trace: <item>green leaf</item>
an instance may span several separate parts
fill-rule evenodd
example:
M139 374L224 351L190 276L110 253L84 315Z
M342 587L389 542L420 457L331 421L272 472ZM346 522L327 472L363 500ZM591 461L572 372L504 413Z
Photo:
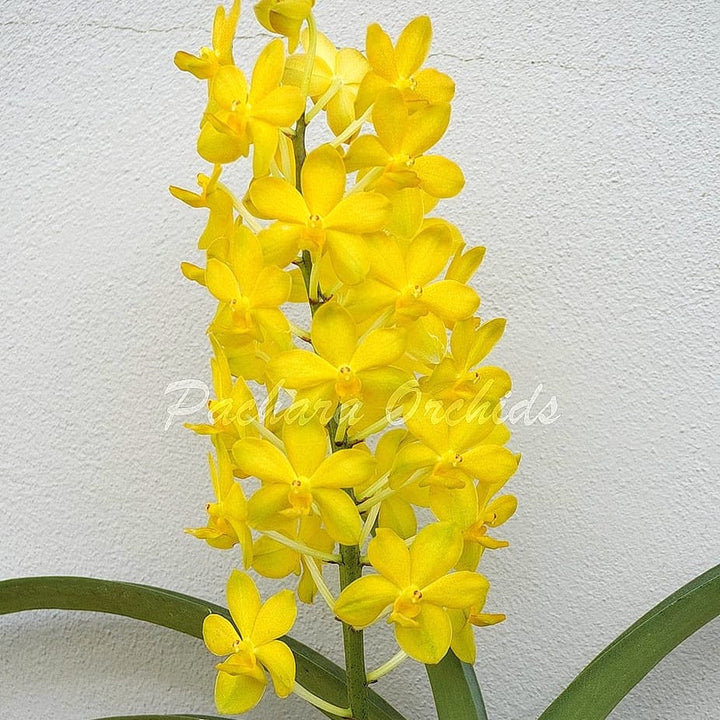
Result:
M438 720L488 720L481 691L472 665L460 661L450 649L443 659L437 665L426 665L427 672L430 682L437 710Z
M37 577L13 579L0 582L0 615L30 610L49 609L80 610L116 614L152 623L201 639L203 619L211 612L230 618L228 611L220 606L168 590L138 584L79 577ZM296 656L297 682L314 694L337 706L344 707L348 705L344 670L307 646L289 637L284 639ZM369 720L406 720L401 714L374 692L369 691ZM324 712L330 719L336 716Z
M695 579L665 599L625 631L599 654L571 683L540 716L539 720L603 720L635 685L669 652L698 629L720 614L720 564Z

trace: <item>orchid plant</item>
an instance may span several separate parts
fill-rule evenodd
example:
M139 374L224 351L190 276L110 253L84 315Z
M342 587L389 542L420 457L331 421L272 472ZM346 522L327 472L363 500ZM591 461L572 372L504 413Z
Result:
M484 248L468 246L459 228L437 213L442 200L460 194L465 180L456 162L432 151L448 128L455 85L449 76L425 65L433 36L429 17L412 19L394 41L377 23L367 29L364 50L338 47L316 27L312 0L262 0L254 7L258 22L275 36L259 54L249 78L234 61L233 40L240 17L240 0L216 10L210 44L196 55L178 51L175 64L207 85L196 150L211 168L198 176L198 191L171 186L173 196L206 213L207 221L199 240L200 264L182 263L182 273L218 301L208 329L214 392L206 422L188 427L210 440L209 473L213 491L203 525L187 531L213 548L233 552L236 566L227 581L227 610L166 591L105 581L55 578L0 582L0 613L46 606L102 610L157 622L200 637L218 659L214 699L219 713L236 715L257 706L270 683L280 699L295 693L328 718L402 720L402 715L371 691L370 685L409 659L427 666L439 719L476 720L486 715L472 665L476 658L474 630L504 621L504 614L484 610L490 583L478 570L484 553L509 545L494 533L514 514L518 500L504 491L521 458L507 446L511 435L499 415L511 385L509 374L486 359L504 332L505 320L478 316L480 298L470 281L483 259ZM720 577L717 567L660 605L598 657L541 717L545 719L605 717L622 697L673 646L720 611ZM324 602L328 624L341 620L345 666L343 670L289 637L298 612L298 603ZM391 629L398 650L388 659L366 645L363 630L378 622ZM227 167L248 160L250 184L240 193L225 182ZM263 603L252 574L286 583Z

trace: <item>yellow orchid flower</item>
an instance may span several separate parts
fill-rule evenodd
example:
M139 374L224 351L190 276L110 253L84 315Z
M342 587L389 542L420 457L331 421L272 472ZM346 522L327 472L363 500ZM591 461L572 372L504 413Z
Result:
M464 488L475 479L499 489L517 469L519 457L503 446L510 436L507 428L491 413L488 417L483 411L474 417L475 410L471 402L457 402L450 408L445 408L438 402L421 395L416 407L409 408L404 417L408 430L418 441L402 447L397 456L391 479L395 484L400 483L412 472L420 469L425 470L422 483L454 489Z
M217 665L218 673L215 688L215 700L218 711L224 714L240 714L253 708L263 696L267 683L265 671L269 673L278 697L285 698L291 694L295 683L296 665L292 650L279 639L290 630L295 621L297 612L293 592L284 589L271 597L263 604L255 584L247 574L234 570L227 583L227 600L233 623L221 615L213 614L206 616L203 625L203 639L210 652L218 656L229 656Z
M217 8L213 24L211 48L202 47L198 57L183 51L177 52L174 59L175 64L180 70L189 72L199 79L211 79L221 66L234 64L232 53L233 41L240 12L240 0L234 0L230 10L227 14L223 5Z
M452 634L451 648L456 656L462 661L471 664L475 663L476 655L476 647L472 627L485 627L494 625L504 621L506 616L500 613L485 613L481 612L485 602L471 608L460 610L450 610L449 614L451 619L453 635Z
M288 37L289 51L294 52L297 46L301 27L308 18L314 5L315 0L261 0L254 7L256 16L261 25L269 31Z
M297 590L298 598L305 603L313 603L317 591L317 586L307 566L307 562L314 562L319 572L322 572L323 562L307 556L303 557L300 551L268 536L261 536L254 542L252 568L264 577L275 578L282 578L292 574L300 575ZM335 547L335 542L322 527L322 520L317 516L308 515L289 520L280 528L275 528L278 532L294 542L320 552L331 553Z
M288 322L278 307L288 300L291 291L292 281L289 275L275 266L264 266L262 248L258 239L248 228L238 223L228 264L215 258L208 259L205 277L208 290L221 303L210 330L220 337L224 335L236 336L240 341L262 340L266 332L275 335L289 332Z
M430 504L434 515L441 521L454 523L462 533L464 543L463 552L456 567L461 570L476 570L485 549L497 549L509 546L507 541L497 539L488 535L488 529L498 527L508 520L516 512L517 500L513 495L503 495L493 498L498 489L497 485L485 483L472 484L468 483L465 488L458 490L450 490L440 487L434 488Z
M464 186L464 177L459 167L452 161L442 156L424 154L445 134L450 118L450 104L443 103L427 106L410 115L401 93L392 87L381 92L373 108L372 119L376 135L361 135L354 140L348 150L345 161L347 171L368 170L372 168L382 168L382 175L368 187L390 194L399 189L417 186L432 197L445 198L456 196Z
M405 353L404 333L398 329L377 329L361 339L356 325L347 311L336 303L328 302L319 308L312 321L311 340L315 353L297 349L280 354L268 364L268 378L288 389L298 391L295 401L317 409L326 423L331 418L338 403L362 402L363 420L366 424L383 414L389 397L410 378L408 373L392 365Z
M511 380L507 372L501 368L493 366L478 366L499 340L505 328L505 320L500 318L491 320L481 324L479 318L469 318L458 322L454 326L450 341L450 354L443 358L428 375L419 379L419 386L423 392L447 403L464 399L474 399L477 406L482 402L489 412L495 407L499 400L510 392L512 385Z
M210 337L215 356L211 359L212 382L216 397L208 402L209 413L212 417L212 423L186 424L188 428L201 435L210 435L219 443L229 449L235 441L248 435L256 435L252 425L258 421L258 412L255 400L250 390L242 377L233 379L227 357L222 347L215 337Z
M389 308L393 309L392 320L404 327L429 314L434 315L450 328L458 321L472 317L480 302L477 293L471 288L454 280L437 279L450 258L452 242L450 232L443 223L427 225L412 241L403 244L391 237L373 237L368 240L372 261L368 281L356 287L348 288L343 297L343 305L356 317L365 319L379 315Z
M429 507L429 490L427 486L421 488L418 482L406 485L381 500L377 520L378 527L389 528L401 537L407 539L417 534L417 520L415 507ZM394 429L384 433L379 440L375 451L376 465L374 476L368 483L358 486L357 490L359 495L365 497L364 491L372 486L376 486L381 479L389 475L400 447L409 437L407 432L403 429Z
M194 193L188 190L174 186L169 188L172 195L194 208L209 208L209 215L207 224L198 241L198 248L205 251L218 239L227 239L232 237L234 225L234 214L232 197L221 187L217 183L220 173L221 166L216 166L211 177L200 173L197 177L197 182L201 190L201 193Z
M355 105L361 81L370 70L370 66L363 54L353 48L345 48L338 50L323 33L317 32L316 54L311 74L309 92L310 98L326 111L328 125L334 135L339 136L356 118ZM284 82L298 87L302 85L307 59L306 54L297 54L288 58L285 67ZM308 34L305 29L301 34L301 41L307 49L308 43Z
M260 178L251 184L249 193L251 201L259 217L278 221L260 235L264 241L278 248L275 252L289 263L297 254L299 249L309 250L315 263L322 255L328 254L338 278L349 284L360 282L367 273L371 260L363 237L383 228L390 215L390 202L381 194L370 192L357 192L345 196L346 175L343 160L333 147L325 144L308 154L301 172L301 193L291 184L278 178Z
M355 581L342 591L334 607L334 612L340 619L358 629L366 627L375 622L387 608L392 608L387 622L394 623L396 641L410 657L427 664L438 663L445 655L451 644L452 630L448 609L462 609L483 603L488 589L488 581L482 576L470 571L449 572L456 563L462 551L462 536L452 524L437 523L426 526L419 532L410 547L392 530L380 528L368 546L368 560L379 574L365 576Z
M251 532L247 523L247 511L246 500L241 487L234 479L231 460L225 447L217 446L218 461L216 466L211 453L208 457L211 479L217 502L207 504L206 509L209 518L206 528L189 528L185 531L197 538L205 540L210 546L220 549L229 549L238 544L242 547L244 567L248 568L252 560L253 549Z
M353 500L342 488L351 488L367 479L373 472L373 458L367 453L353 449L347 449L328 455L329 445L326 430L316 421L303 425L299 423L286 423L282 434L286 455L267 440L248 438L239 440L233 447L233 455L237 468L243 475L257 477L264 485L250 498L248 511L251 525L259 529L273 529L287 519L316 514L320 516L329 535L340 543L348 545L357 543L361 529L360 516Z
M363 113L375 100L380 92L386 87L394 87L403 92L403 98L412 110L431 104L450 102L454 96L455 84L450 77L434 69L420 69L429 52L432 36L432 28L430 20L427 16L420 16L411 21L402 31L395 46L385 31L377 24L373 24L368 27L366 39L367 56L373 71L366 76L360 88L357 102L359 115Z
M253 162L253 173L257 178L268 173L271 161L277 150L281 128L291 126L304 111L305 101L296 87L280 85L284 68L285 56L282 40L274 40L261 52L256 63L249 88L244 75L240 69L233 65L224 65L214 75L210 88L210 100L198 141L198 152L204 159L216 164L226 164L248 155L250 144L254 145Z

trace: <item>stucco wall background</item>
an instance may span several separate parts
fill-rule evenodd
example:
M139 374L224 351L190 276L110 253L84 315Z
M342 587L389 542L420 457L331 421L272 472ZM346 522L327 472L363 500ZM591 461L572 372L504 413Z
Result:
M464 194L441 207L473 243L488 246L478 281L485 317L507 316L509 329L494 359L512 372L515 400L527 399L543 384L533 414L555 395L560 419L550 425L515 423L513 447L523 452L522 468L508 486L521 500L518 514L503 530L512 547L485 559L483 569L493 583L488 609L507 612L508 622L478 634L478 672L493 720L524 720L536 716L586 662L645 610L718 560L718 335L718 86L720 7L716 2L444 2L318 1L318 24L340 45L363 45L365 25L377 20L395 36L409 18L427 11L436 29L431 62L457 79L452 125L439 150L460 161L468 178ZM207 169L193 149L204 89L171 65L175 49L195 50L208 41L214 2L181 0L1 2L0 7L0 238L3 260L0 288L0 389L4 418L0 456L0 578L38 574L83 574L152 583L221 602L233 555L216 553L181 531L201 522L209 492L205 444L175 423L165 432L168 383L188 378L208 380L208 350L204 332L213 305L177 271L180 260L190 259L204 219L168 196L168 183L191 187L195 173ZM0 718L32 717L65 720L144 712L212 711L213 660L199 643L164 630L117 618L45 612L0 618ZM720 714L720 624L708 625L661 664L611 716L617 720L708 720ZM408 664L377 688L413 719L433 717L423 668ZM319 625L320 605L299 623L298 637L338 658L340 636ZM245 5L235 56L245 67L266 38ZM269 696L249 718L314 717L312 710L294 698L283 704Z

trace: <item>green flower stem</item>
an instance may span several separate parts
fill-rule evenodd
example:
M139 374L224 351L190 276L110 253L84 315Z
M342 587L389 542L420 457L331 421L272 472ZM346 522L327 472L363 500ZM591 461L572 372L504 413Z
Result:
M354 720L367 720L368 715L367 696L367 686L365 662L363 632L356 630L347 624L343 622L343 633L348 692L350 706ZM340 547L340 552L343 562L339 567L340 583L342 590L362 575L362 568L360 550L358 545Z

